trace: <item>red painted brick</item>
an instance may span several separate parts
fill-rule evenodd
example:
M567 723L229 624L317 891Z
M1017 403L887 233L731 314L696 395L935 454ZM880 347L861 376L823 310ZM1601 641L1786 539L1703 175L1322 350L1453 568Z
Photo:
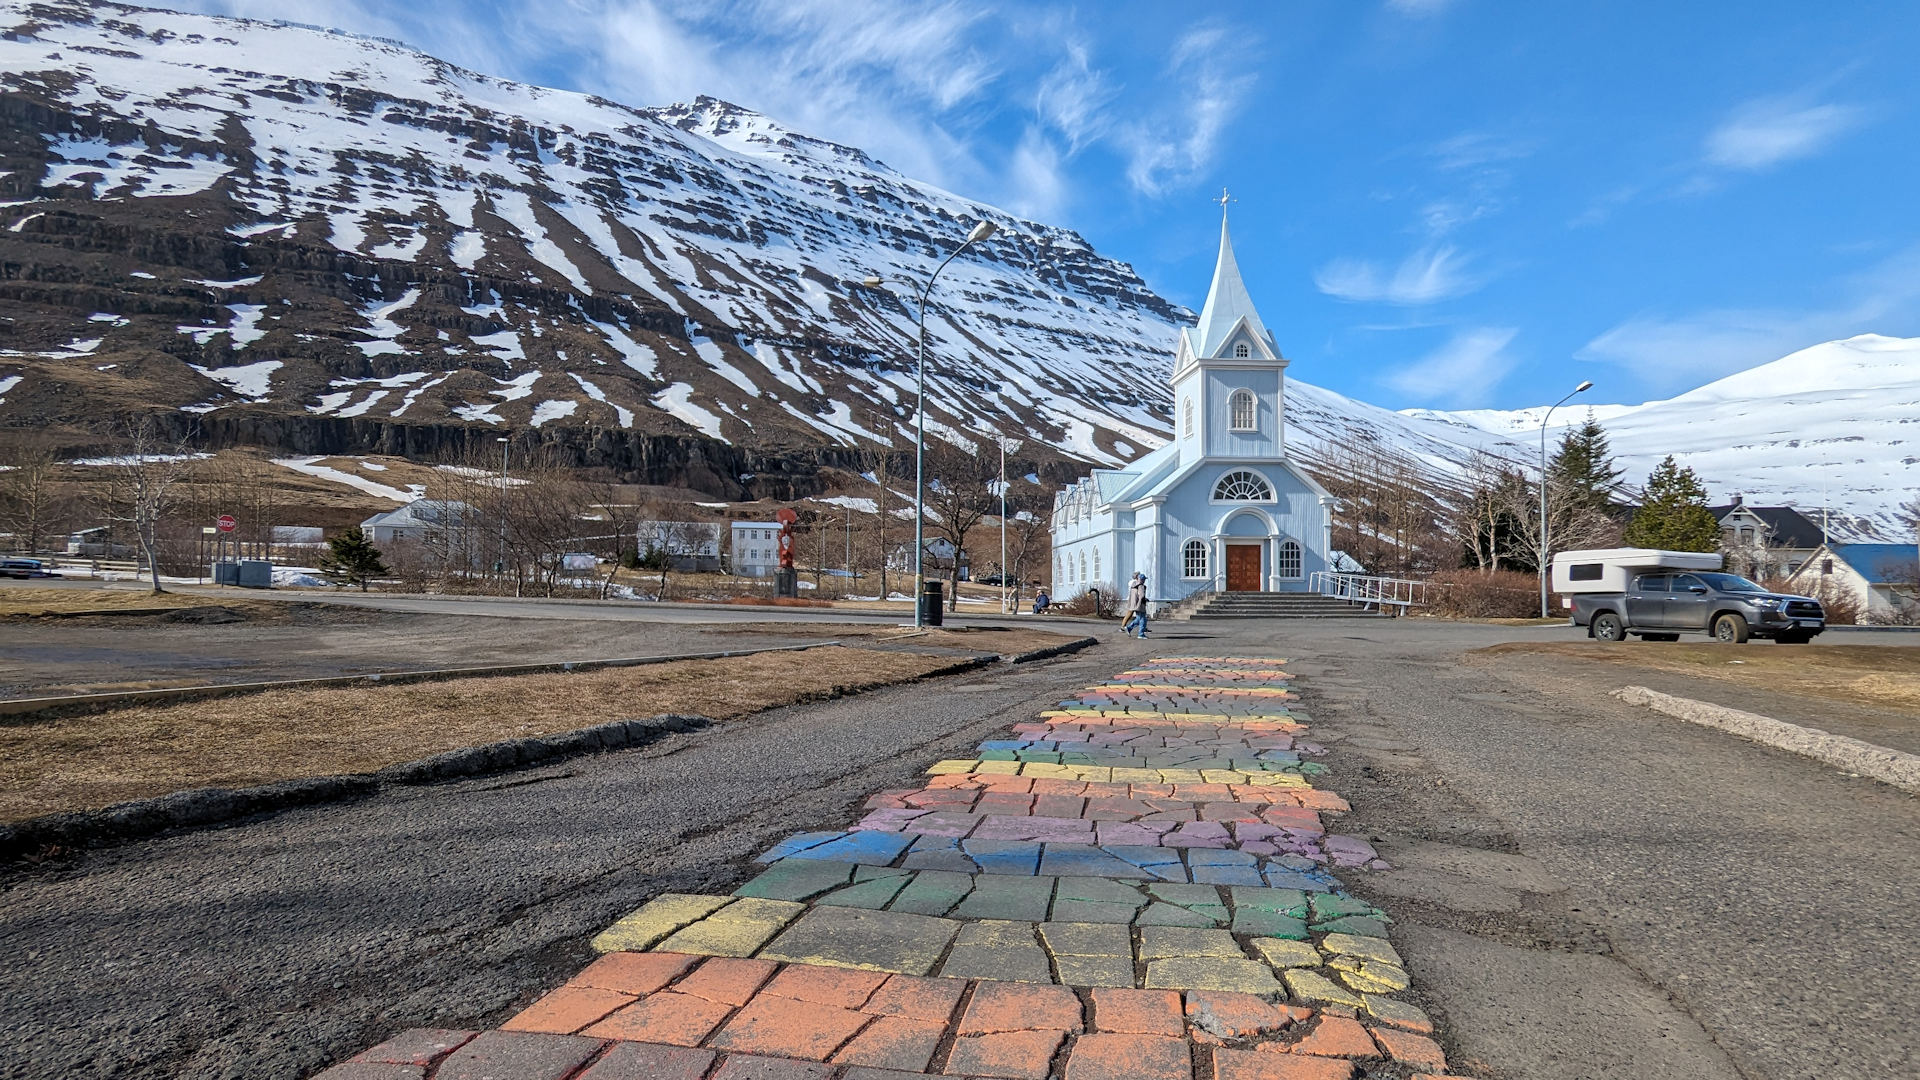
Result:
M699 1046L732 1010L730 1005L669 991L651 995L611 1015L583 1032L593 1037L629 1040L684 1046Z
M606 1044L599 1039L540 1033L489 1031L481 1034L448 1056L435 1073L436 1080L495 1080L500 1077L512 1077L516 1080L559 1080L570 1075Z
M1094 1029L1101 1032L1184 1037L1185 1031L1180 994L1172 991L1113 988L1092 989Z
M1074 1043L1065 1069L1065 1080L1192 1080L1189 1044L1184 1038L1134 1034L1092 1034L1080 1036Z
M317 1075L313 1080L424 1080L426 1073L425 1066L384 1063L366 1063L349 1061L334 1066Z
M734 1006L745 1005L777 967L772 961L731 958L709 958L673 987L674 991Z
M1351 1080L1353 1065L1350 1060L1310 1057L1217 1048L1213 1052L1213 1074L1210 1080Z
M1196 1030L1219 1037L1245 1037L1283 1028L1294 1021L1293 1011L1285 1006L1277 1006L1256 995L1244 993L1212 991L1191 991L1186 994L1186 1013Z
M781 971L766 988L764 993L848 1009L858 1009L888 977L886 973L820 966L792 965Z
M992 982L981 982L976 985L958 1030L963 1035L1000 1032L1019 1032L1040 1029L1078 1032L1081 1028L1082 1005L1071 989L1064 987Z
M1361 1058L1381 1056L1366 1030L1357 1020L1323 1014L1319 1022L1307 1036L1298 1042L1284 1047L1288 1052L1315 1056ZM1265 1049L1282 1049L1279 1047L1266 1047Z
M475 1037L479 1033L469 1030L441 1029L408 1029L388 1040L351 1057L348 1061L354 1063L385 1063L427 1066L432 1064Z
M707 1044L714 1048L749 1053L774 1055L823 1061L871 1020L867 1015L830 1006L762 993L736 1014Z
M1066 1035L1057 1029L1033 1031L1014 1031L980 1035L963 1035L955 1040L945 1070L947 1074L1029 1080L1044 1080L1049 1074L1052 1057Z
M1432 1039L1416 1034L1384 1028L1375 1028L1373 1033L1382 1050L1397 1061L1420 1067L1444 1071L1446 1067L1444 1053L1439 1045Z
M592 1066L579 1076L576 1080L702 1080L717 1055L711 1051L693 1048L629 1042L617 1043Z
M922 1073L927 1069L945 1030L945 1023L912 1019L896 1016L884 1016L876 1019L831 1058L836 1063L893 1069L911 1073Z
M895 974L888 977L886 981L860 1009L871 1015L892 1015L944 1024L950 1019L967 984L962 980L928 978Z
M570 981L569 985L590 987L636 995L652 993L663 988L698 961L699 957L673 953L651 953L617 952L602 956Z
M812 1063L743 1055L732 1055L714 1074L711 1080L827 1080L833 1071L829 1067Z
M503 1030L543 1032L570 1034L588 1026L635 1000L632 995L589 987L565 985L538 1000L502 1025Z

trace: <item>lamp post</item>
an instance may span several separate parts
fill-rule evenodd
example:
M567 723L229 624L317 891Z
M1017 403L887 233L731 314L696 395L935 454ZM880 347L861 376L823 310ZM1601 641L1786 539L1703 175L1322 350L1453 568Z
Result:
M499 514L499 545L497 563L499 574L504 575L505 569L506 497L508 469L508 457L510 449L510 437L502 436L495 440L502 445L502 463L500 477L498 502Z
M926 305L934 282L947 265L975 243L990 238L998 229L992 221L982 220L973 227L964 241L941 261L919 290L917 325L916 400L916 420L915 543L914 626L921 629L925 624L924 600L924 449L925 421ZM884 279L876 275L869 275L861 283L870 288L879 287Z
M1546 434L1553 411L1576 395L1593 387L1592 381L1582 381L1578 386L1548 409L1543 419L1540 431L1540 469L1541 473L1539 511L1540 515L1539 532L1540 537L1538 566L1540 618L1549 618L1548 587L1549 535L1548 516Z

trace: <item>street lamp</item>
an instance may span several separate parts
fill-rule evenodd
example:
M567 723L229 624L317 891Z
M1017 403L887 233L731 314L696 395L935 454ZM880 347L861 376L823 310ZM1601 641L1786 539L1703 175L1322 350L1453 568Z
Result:
M969 247L992 236L998 229L992 221L982 220L971 229L964 242L941 261L919 291L918 303L917 392L916 422L915 543L914 627L918 629L924 626L924 478L926 306L933 283L945 267ZM876 289L884 281L879 275L868 275L861 284Z
M497 506L499 510L499 544L496 573L503 576L505 572L506 516L506 497L508 470L508 457L510 449L510 437L500 436L495 439L502 447L502 462Z
M1540 536L1538 566L1540 609L1540 618L1549 618L1548 587L1549 539L1548 516L1546 434L1552 412L1576 395L1593 387L1592 381L1582 381L1576 388L1549 408L1543 418L1540 430L1540 469L1541 473L1539 510L1540 514L1539 531Z

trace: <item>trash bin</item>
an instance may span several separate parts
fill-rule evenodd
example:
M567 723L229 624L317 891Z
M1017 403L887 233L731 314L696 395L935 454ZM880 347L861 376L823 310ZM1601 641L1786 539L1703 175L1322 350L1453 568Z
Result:
M931 626L943 626L943 583L937 580L927 580L923 584L920 600L920 611L923 624Z

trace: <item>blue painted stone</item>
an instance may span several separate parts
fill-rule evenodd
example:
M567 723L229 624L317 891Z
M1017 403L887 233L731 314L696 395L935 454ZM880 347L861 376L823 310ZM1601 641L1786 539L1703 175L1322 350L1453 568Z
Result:
M788 857L881 865L891 864L905 851L914 838L909 835L868 831L844 833L837 839L795 853Z
M1146 871L1097 847L1089 845L1049 844L1045 846L1039 871L1041 875L1116 878L1144 878L1149 876Z
M1257 857L1249 853L1228 849L1200 848L1189 848L1187 859L1188 863L1196 868L1200 866L1228 866L1254 868L1258 865ZM1257 885L1261 882L1256 881L1249 884Z
M1295 889L1307 892L1321 893L1334 891L1337 887L1337 882L1323 876L1269 866L1266 872L1267 884L1275 888Z
M981 873L991 874L1032 876L1037 873L1043 845L1033 842L1015 841L967 840L962 842L962 848L977 864Z
M991 740L980 743L980 749L984 751L991 750L1017 750L1029 748L1037 744L1016 740Z
M797 853L820 845L840 837L844 833L836 832L808 832L797 834L782 841L757 858L757 862L770 863L793 856Z
M1192 882L1199 884L1251 886L1261 886L1264 882L1257 867L1249 866L1216 864L1212 865L1201 864L1191 867Z
M1185 865L1179 858L1179 849L1134 845L1114 845L1103 848L1107 852L1145 872L1149 876L1159 880L1183 883L1190 882Z

